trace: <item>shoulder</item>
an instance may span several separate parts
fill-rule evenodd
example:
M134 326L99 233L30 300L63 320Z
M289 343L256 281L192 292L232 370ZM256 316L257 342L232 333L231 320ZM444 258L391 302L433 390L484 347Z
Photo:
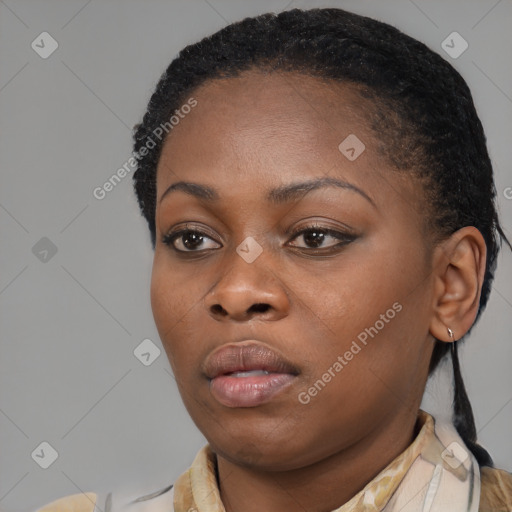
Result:
M174 509L174 485L172 484L150 494L140 497L126 504L126 505L123 511L130 512L172 512Z
M512 510L512 474L504 470L484 466L480 468L481 480L481 492L479 512L508 512Z
M33 512L171 512L174 508L173 502L174 492L174 485L169 485L164 488L130 501L116 494L111 492L106 495L90 492L71 495L63 497L51 502Z
M89 491L88 493L80 493L63 497L51 502L36 510L35 512L93 512L98 499L98 495Z
M130 501L123 498L115 493L101 494L90 492L71 495L63 497L51 502L33 512L146 512L171 512L174 508L173 502L174 492L174 486L171 484L164 488Z

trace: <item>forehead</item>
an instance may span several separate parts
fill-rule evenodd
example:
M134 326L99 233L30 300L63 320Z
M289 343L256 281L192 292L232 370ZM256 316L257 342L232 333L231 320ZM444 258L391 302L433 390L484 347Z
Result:
M240 175L251 171L284 178L290 168L315 171L326 173L340 165L359 169L378 168L383 164L374 147L377 142L366 121L373 104L361 97L353 86L290 72L266 72L259 70L250 70L237 77L210 80L191 93L198 105L174 127L165 142L160 161L158 176L164 182L169 173L159 169L165 168L179 174L186 169L189 174L208 167L210 173L215 169L236 170ZM362 158L347 165L349 161L341 155L339 145L349 136L355 136L364 143L365 150Z
M302 133L310 136L313 131L336 134L341 124L359 131L367 130L365 119L369 116L366 111L373 108L373 104L358 93L356 87L332 80L328 81L315 77L294 72L267 72L260 70L249 70L236 77L209 80L192 93L199 103L190 119L210 125L215 124L219 130L234 131L247 129L269 133L301 126L303 130L290 133L290 137Z

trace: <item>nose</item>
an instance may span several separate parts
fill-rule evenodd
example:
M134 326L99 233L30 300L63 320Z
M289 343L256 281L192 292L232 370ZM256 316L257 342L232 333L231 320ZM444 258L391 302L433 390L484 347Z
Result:
M233 263L205 297L205 304L211 317L218 321L248 321L256 318L262 320L273 321L278 320L288 315L290 303L288 295L284 287L272 270L266 267L261 258L249 264L235 253Z

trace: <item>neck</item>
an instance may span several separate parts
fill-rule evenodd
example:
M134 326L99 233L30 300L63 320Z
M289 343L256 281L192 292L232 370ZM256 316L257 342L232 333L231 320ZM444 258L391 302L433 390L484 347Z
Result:
M382 470L407 448L414 440L418 433L416 415L407 410L377 428L369 435L355 444L310 465L287 471L264 471L232 463L221 456L217 456L217 465L219 486L222 501L227 512L279 512L283 510L294 511L328 512L334 510L347 502L360 491Z

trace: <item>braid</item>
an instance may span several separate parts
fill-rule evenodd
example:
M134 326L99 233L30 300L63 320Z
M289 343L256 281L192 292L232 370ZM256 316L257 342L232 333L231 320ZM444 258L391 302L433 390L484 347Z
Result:
M477 443L477 434L472 407L469 400L465 387L461 373L458 355L457 341L451 342L451 353L453 368L454 394L453 403L453 422L457 431L470 451L472 452L480 466L494 466L493 460L489 454L482 446Z

